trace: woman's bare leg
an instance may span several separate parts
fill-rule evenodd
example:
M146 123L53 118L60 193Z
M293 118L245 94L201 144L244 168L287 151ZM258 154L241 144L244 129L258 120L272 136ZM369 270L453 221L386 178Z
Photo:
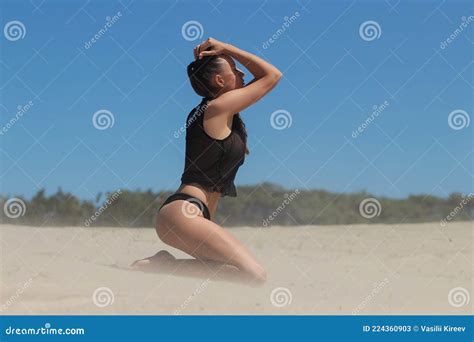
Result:
M199 260L186 260L188 268L199 268L198 263L207 268L216 269L216 272L235 273L229 265L236 267L241 273L242 278L250 277L253 280L259 283L263 283L266 279L266 273L264 269L243 245L228 232L215 223L206 219L201 216L191 217L186 217L183 213L182 209L183 201L175 201L162 208L158 214L156 228L158 235L162 241L171 246L181 250ZM163 254L154 256L149 259L149 263L165 263L165 259ZM167 258L166 263L170 264L171 261Z

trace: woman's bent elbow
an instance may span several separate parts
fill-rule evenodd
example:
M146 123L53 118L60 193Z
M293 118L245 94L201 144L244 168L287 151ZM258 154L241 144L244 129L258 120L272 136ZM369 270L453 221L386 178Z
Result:
M283 75L282 72L280 72L277 68L274 75L275 84L276 82L277 84Z
M283 74L278 70L276 70L272 75L270 79L270 89L273 89L279 82Z

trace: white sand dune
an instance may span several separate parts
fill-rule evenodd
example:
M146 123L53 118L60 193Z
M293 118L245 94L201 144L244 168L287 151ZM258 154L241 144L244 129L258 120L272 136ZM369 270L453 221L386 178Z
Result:
M3 314L233 314L421 314L472 314L472 301L467 301L472 293L473 256L472 252L473 232L472 222L460 222L441 227L438 223L395 225L316 226L258 228L231 228L231 232L250 249L268 270L268 282L261 287L252 287L220 280L210 274L201 278L185 277L177 269L175 273L146 273L129 270L128 266L136 259L149 256L161 249L166 249L177 257L186 257L183 253L167 247L159 241L153 229L49 227L0 226L1 256L1 283L0 308ZM93 292L102 287L109 288L100 290L94 303Z

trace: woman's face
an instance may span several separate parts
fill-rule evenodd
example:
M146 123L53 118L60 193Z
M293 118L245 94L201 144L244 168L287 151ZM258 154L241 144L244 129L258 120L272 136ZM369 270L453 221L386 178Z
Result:
M220 77L217 81L221 87L221 94L231 90L241 88L244 86L244 72L237 68L232 58L228 56L221 56L221 70L219 73Z

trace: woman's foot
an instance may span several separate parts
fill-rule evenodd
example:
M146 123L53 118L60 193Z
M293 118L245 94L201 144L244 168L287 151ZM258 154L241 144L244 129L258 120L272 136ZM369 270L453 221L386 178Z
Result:
M160 263L160 262L172 260L176 260L176 258L168 252L164 250L158 252L154 255L150 257L144 259L136 260L136 261L132 263L131 267L139 269L140 268L146 268Z

